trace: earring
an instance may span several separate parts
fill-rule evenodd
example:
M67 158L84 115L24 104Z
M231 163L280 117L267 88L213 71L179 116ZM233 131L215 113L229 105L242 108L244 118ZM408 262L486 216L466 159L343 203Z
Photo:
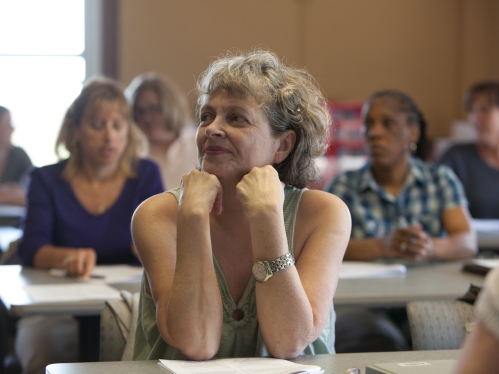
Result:
M414 142L410 144L410 150L413 152L411 153L415 153L417 149L417 144Z

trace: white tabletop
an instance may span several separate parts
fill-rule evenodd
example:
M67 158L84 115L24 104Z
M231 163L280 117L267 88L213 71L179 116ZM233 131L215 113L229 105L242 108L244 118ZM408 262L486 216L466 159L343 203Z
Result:
M99 315L104 307L104 300L89 300L77 301L71 300L71 294L68 301L60 300L56 302L37 302L30 296L25 287L29 285L80 285L85 284L89 281L76 278L71 278L51 275L49 271L30 268L23 268L18 265L12 265L8 266L0 266L0 297L2 301L11 314L15 316L23 316L41 314L48 314L52 315L63 314L71 314L77 316L86 316ZM115 280L107 284L118 290L126 290L130 292L139 292L140 288L140 278L133 279L121 282ZM100 266L97 266L94 272L98 272ZM89 284L95 284L100 281L95 281Z
M21 206L11 205L6 205L0 204L0 217L17 217L19 218L23 216L25 212L26 208Z
M461 272L462 262L450 262L446 263L436 263L408 266L406 274L391 277L362 279L342 279L338 282L338 286L334 298L334 305L339 306L363 306L374 307L405 306L409 301L424 300L452 300L465 294L471 284L482 285L485 277Z
M334 373L337 374L342 374L349 368L356 366L364 373L366 365L381 363L400 362L421 361L425 360L454 359L458 358L459 350L442 350L440 351L419 351L397 352L373 353L359 353L328 355L324 354L320 355L309 355L301 356L296 359L291 361L302 364L310 364L317 365L324 369L326 374ZM152 374L165 374L166 370L161 368L156 360L149 361L117 362L83 363L53 364L46 367L46 374L106 374L114 373L127 374L131 373Z
M479 249L499 249L499 219L472 219L472 225L476 232L478 245Z
M380 307L405 306L408 302L418 300L452 300L465 294L471 283L482 285L485 277L461 272L462 262L452 262L437 264L429 264L412 267L408 267L406 274L392 277L359 279L340 279L333 302L337 306L353 306ZM49 303L41 303L33 301L23 286L31 284L50 284L79 283L77 279L64 278L52 276L46 271L16 266L0 266L0 297L12 315L20 316L42 314L99 315L104 305L104 300L87 300L78 302L74 301ZM138 278L135 282L120 283L116 282L109 285L117 289L125 289L131 292L138 292L140 288L140 282Z

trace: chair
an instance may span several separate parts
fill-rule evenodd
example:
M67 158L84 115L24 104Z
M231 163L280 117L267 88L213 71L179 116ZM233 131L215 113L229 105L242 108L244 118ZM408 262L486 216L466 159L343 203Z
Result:
M21 239L17 239L17 240L12 241L8 246L7 250L1 254L0 255L0 265L11 265L20 263L20 259L17 257L17 253L18 245Z
M413 350L434 350L459 349L468 332L470 332L475 320L475 311L472 305L461 301L418 301L407 304L407 311L413 346Z
M106 301L105 306L101 314L100 331L100 348L99 361L131 361L132 359L136 325L138 316L139 298L139 293L132 294L123 290L120 292L122 300L112 300Z

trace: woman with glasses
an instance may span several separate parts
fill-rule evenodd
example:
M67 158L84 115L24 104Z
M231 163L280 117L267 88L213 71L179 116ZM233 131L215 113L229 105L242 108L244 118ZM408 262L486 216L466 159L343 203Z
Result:
M135 121L146 135L150 144L149 157L159 164L164 186L168 189L179 187L181 176L194 168L197 160L197 151L195 139L195 127L189 124L190 118L189 110L185 96L172 81L155 73L148 73L137 76L125 91L131 105Z

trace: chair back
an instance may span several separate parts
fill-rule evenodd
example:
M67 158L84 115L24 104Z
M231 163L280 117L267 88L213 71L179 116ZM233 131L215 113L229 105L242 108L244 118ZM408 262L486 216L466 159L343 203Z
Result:
M139 293L133 294L126 291L121 291L122 300L112 300L106 301L105 306L101 314L100 331L100 350L99 361L131 361L132 359L135 334L136 322L138 314L139 297Z
M407 304L407 313L410 326L413 348L413 350L438 350L459 349L468 332L470 332L475 320L475 311L473 306L467 303L460 301L418 301Z

